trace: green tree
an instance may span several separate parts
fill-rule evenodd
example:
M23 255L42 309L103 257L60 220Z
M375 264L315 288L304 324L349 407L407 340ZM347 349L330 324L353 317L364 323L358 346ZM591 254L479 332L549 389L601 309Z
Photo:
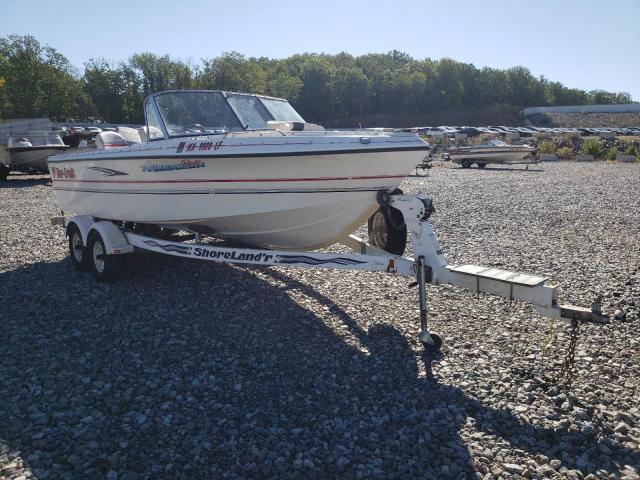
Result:
M211 89L217 89L240 92L263 93L267 93L268 76L259 60L253 58L247 59L242 55L237 52L225 52L222 56L209 59L203 59L203 67L202 71L198 76L198 83L201 87Z
M42 45L32 36L13 35L6 38L0 38L0 76L3 80L0 90L0 105L2 109L1 117L10 118L48 117L54 120L64 120L74 116L77 112L75 101L77 92L81 85L76 72L66 58L52 47Z

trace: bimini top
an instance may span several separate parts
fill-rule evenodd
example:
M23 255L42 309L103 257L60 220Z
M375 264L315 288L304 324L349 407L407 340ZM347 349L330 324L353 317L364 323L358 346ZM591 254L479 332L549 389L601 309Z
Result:
M149 140L156 140L174 137L221 133L225 132L268 128L267 122L295 122L304 123L303 119L285 99L252 94L229 92L214 90L170 90L154 94L146 98L144 106L146 120L149 132Z

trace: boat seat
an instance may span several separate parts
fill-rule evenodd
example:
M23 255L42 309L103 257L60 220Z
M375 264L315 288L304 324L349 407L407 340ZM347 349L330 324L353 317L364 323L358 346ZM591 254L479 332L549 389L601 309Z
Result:
M149 140L149 131L151 134L151 139L163 139L164 136L161 130L156 127L152 126L148 127L143 125L142 127L138 128L138 132L140 139L140 143L147 143Z

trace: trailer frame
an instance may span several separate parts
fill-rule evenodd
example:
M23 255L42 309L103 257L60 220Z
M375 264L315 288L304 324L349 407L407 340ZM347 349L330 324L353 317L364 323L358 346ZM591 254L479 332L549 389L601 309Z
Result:
M136 250L141 250L179 257L222 263L261 266L355 270L396 274L414 278L418 289L420 328L419 339L427 350L438 350L442 343L441 337L429 331L427 310L426 287L428 283L454 285L479 293L481 292L530 303L542 316L569 321L604 323L609 319L602 314L598 301L588 308L557 304L557 285L549 284L548 277L474 265L449 266L437 240L429 218L434 211L432 198L422 195L391 194L381 191L377 199L381 205L397 209L402 213L412 245L413 257L394 255L351 235L340 241L356 253L332 253L312 251L294 251L244 247L231 247L205 242L201 234L181 225L156 225L161 233L183 232L187 234L174 238L169 235L147 235L137 232L137 225L130 222L99 219L84 215L53 217L52 223L66 228L72 260L79 269L91 268L99 280L112 280L120 275L124 257Z

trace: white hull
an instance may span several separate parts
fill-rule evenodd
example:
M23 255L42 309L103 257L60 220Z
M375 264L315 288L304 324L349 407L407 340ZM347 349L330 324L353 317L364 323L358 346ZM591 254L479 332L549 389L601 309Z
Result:
M522 160L531 154L533 150L516 150L494 151L489 152L475 151L467 151L453 153L450 151L449 156L450 160L458 163L465 159L472 161L470 162L494 163L503 163L514 162Z
M304 142L294 137L249 137L253 143L247 143L247 137L226 139L228 149L219 154L176 154L178 141L155 142L158 146L170 142L163 155L144 158L146 151L158 152L157 147L150 151L148 146L94 152L89 154L57 156L49 165L59 205L63 210L100 218L131 222L184 226L215 235L235 238L246 244L274 248L314 248L334 243L357 228L375 211L377 190L394 190L425 154L425 145L417 137L404 135L394 140L381 134L378 143L372 138L370 144L362 145L358 137L322 135ZM183 162L199 167L162 171ZM232 149L235 156L224 156ZM198 145L208 138L197 140Z
M25 147L17 149L9 149L9 165L12 170L30 171L47 172L47 157L58 154L67 149L68 147L57 148L37 147Z

